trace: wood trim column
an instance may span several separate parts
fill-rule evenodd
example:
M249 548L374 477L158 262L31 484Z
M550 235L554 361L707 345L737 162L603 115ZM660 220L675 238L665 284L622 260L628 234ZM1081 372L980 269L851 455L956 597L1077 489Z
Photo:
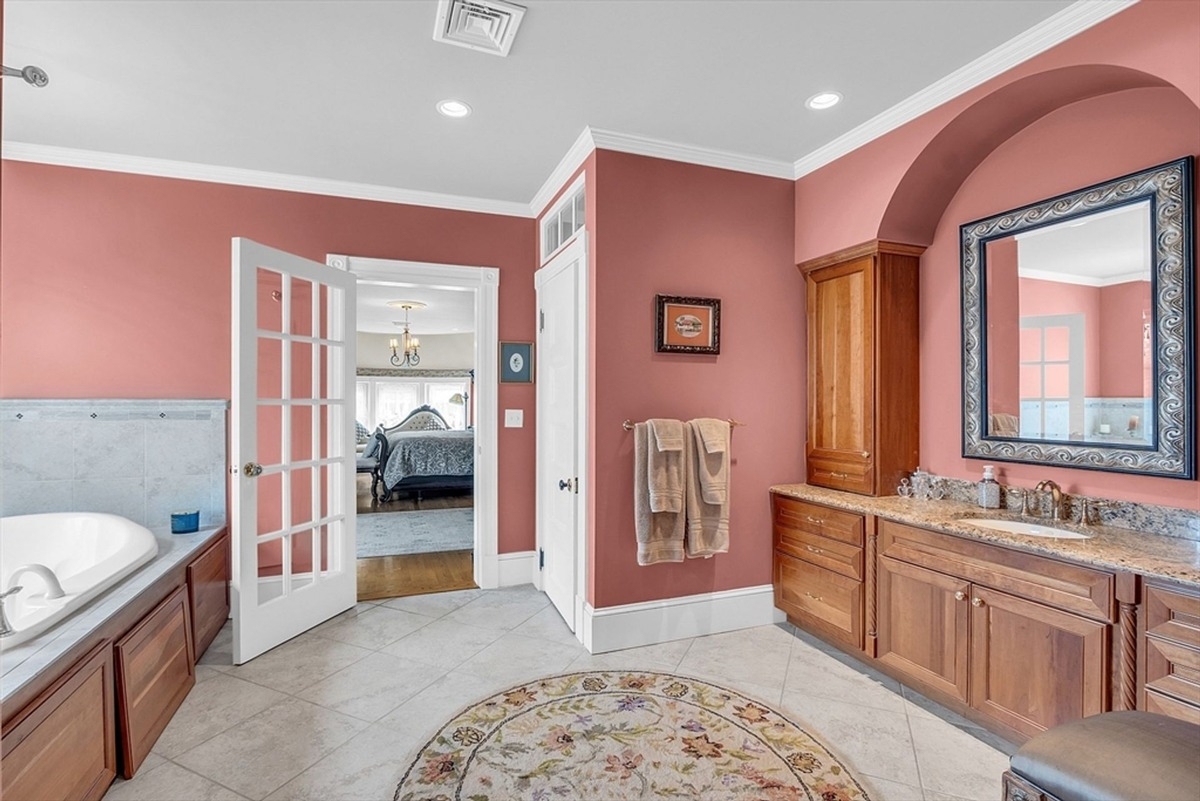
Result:
M864 652L873 659L877 654L877 599L878 595L877 576L877 538L876 517L867 514L864 521L865 526L864 572L865 580L865 611L866 633L864 643Z
M1113 706L1117 710L1133 710L1137 708L1138 681L1137 676L1138 655L1137 650L1138 634L1137 615L1140 598L1140 578L1136 573L1120 572L1115 575L1115 591L1118 607L1119 647L1115 660Z

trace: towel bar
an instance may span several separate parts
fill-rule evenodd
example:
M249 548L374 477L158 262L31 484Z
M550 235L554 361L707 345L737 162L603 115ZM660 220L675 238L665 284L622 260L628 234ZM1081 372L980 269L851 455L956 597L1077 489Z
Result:
M630 431L634 429L634 425L633 421L626 419L622 424L622 426L625 430ZM745 423L732 419L728 419L727 421L732 428L746 425Z

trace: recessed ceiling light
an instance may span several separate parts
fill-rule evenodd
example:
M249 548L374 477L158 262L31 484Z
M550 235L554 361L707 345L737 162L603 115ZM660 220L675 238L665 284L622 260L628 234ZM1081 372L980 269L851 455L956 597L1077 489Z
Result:
M445 116L456 118L461 118L470 115L472 110L470 106L464 102L452 99L447 99L437 103L437 110Z
M842 97L840 93L829 91L818 93L812 96L806 101L805 105L811 109L818 110L828 109L841 101Z

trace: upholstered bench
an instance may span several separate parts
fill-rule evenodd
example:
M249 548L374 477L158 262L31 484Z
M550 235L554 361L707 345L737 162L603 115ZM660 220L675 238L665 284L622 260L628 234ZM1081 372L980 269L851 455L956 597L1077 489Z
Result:
M1004 773L1004 801L1197 801L1200 797L1200 726L1166 716L1136 711L1123 711L1097 715L1058 726L1033 737L1011 757L1009 770Z

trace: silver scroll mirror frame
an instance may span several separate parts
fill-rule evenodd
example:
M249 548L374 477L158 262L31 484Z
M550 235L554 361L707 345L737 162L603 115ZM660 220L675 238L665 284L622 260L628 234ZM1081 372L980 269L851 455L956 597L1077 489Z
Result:
M1193 156L1188 157L960 226L963 347L963 457L1191 479L1195 478L1195 386L1193 253ZM1151 287L1154 315L1152 324L1154 439L1149 446L1127 446L999 436L988 433L987 383L986 248L989 241L1148 199L1151 216L1152 266Z

